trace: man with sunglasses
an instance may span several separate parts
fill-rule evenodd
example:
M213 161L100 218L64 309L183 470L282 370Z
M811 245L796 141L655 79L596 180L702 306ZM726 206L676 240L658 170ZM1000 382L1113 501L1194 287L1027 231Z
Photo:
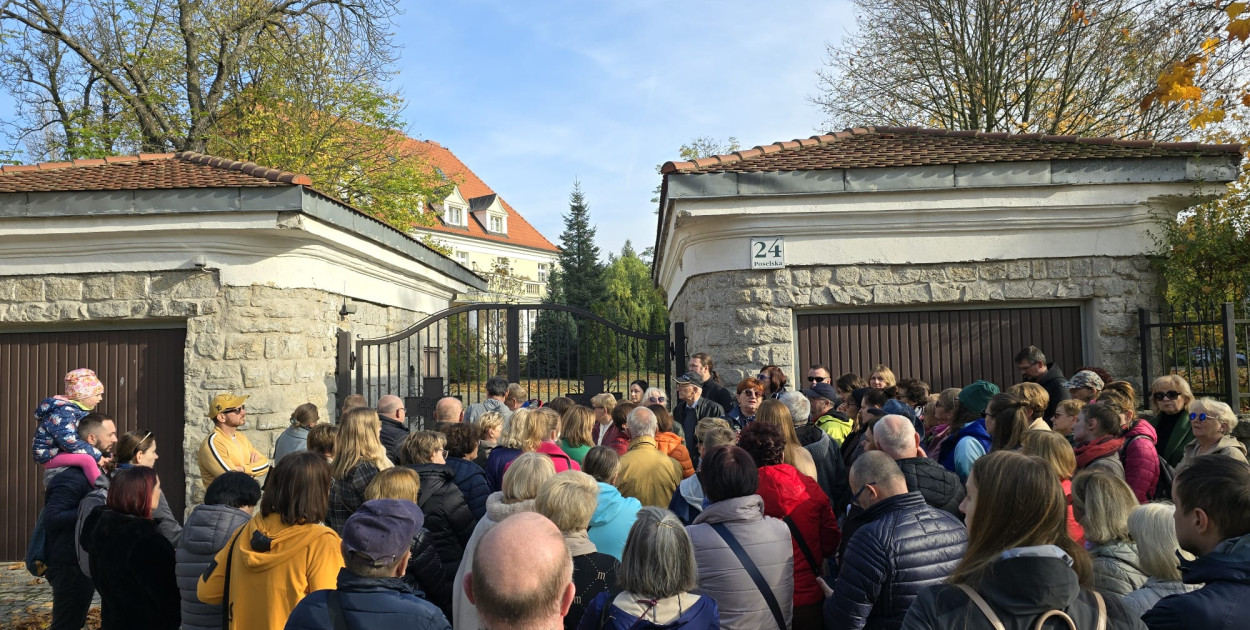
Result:
M271 465L268 459L253 447L245 435L238 430L246 421L246 409L244 405L248 395L240 396L224 392L213 398L206 415L214 424L213 431L202 441L198 458L202 481L206 489L216 477L229 471L243 472L255 477L262 477Z

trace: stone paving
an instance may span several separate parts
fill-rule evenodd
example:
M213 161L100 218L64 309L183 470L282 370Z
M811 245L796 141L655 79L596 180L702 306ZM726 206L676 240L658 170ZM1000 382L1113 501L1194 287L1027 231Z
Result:
M45 579L33 577L28 573L22 563L0 563L0 627L13 630L33 630L47 628L50 622L52 599L52 590ZM98 594L94 600L87 627L93 629L99 627L99 599Z

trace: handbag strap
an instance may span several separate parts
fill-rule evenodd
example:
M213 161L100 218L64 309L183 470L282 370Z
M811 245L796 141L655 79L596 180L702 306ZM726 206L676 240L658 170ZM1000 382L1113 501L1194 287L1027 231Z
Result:
M809 567L816 577L821 577L819 566L814 556L801 533L798 529L796 524L790 516L786 515L783 520L790 529L793 539L808 562Z
M226 559L223 589L222 610L222 630L230 630L230 620L231 616L230 599L230 591L231 571L233 555L237 541L243 529L241 526L234 536L230 544Z
M780 630L788 630L779 603L772 590L758 568L741 545L723 523L710 523L711 527L725 542L737 557L759 590L770 610Z
M327 606L334 630L348 630L349 627L346 621L342 608L340 594L337 590L329 590L327 593Z
M964 592L988 620L995 630L1004 630L1004 625L989 605L974 589L964 584L960 584L956 587ZM1076 623L1068 614L1060 610L1051 610L1041 615L1033 625L1034 630L1040 630L1047 621L1053 618L1057 618L1066 621L1072 630L1078 630ZM1096 621L1096 630L1106 630L1107 622L1106 606L1104 598L1096 591L1092 591L1097 606Z
M1097 613L1096 630L1106 630L1107 624L1107 613L1105 600L1099 592L1093 591L1097 607Z
M957 587L971 600L987 619L991 625L996 630L1005 630L1004 625L985 600L973 589L965 584L958 584Z

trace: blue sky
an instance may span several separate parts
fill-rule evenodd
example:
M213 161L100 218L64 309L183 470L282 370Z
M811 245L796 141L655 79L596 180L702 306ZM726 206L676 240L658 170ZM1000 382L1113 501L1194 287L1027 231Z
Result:
M826 43L837 41L854 23L849 2L617 2L520 2L467 0L441 3L405 2L395 30L403 47L397 85L405 97L411 134L444 144L557 245L574 179L580 179L605 257L630 238L639 251L653 244L655 231L653 192L660 179L654 167L677 156L678 147L697 136L736 137L744 148L821 132L822 113L807 98L814 93Z

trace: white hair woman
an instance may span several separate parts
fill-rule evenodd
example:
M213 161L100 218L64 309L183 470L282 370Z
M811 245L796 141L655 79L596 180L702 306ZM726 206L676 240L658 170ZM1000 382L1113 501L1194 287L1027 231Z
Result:
M1150 385L1150 406L1154 414L1148 421L1156 429L1158 453L1173 467L1178 466L1183 454L1183 447L1193 439L1189 418L1189 407L1195 400L1190 386L1183 377L1173 374L1156 377Z
M660 404L668 406L668 397L664 390L657 387L649 387L644 394L642 402L637 404L644 406L648 404Z
M696 629L718 627L719 615L716 601L710 597L696 595L691 592L698 585L698 572L691 541L680 520L669 511L655 507L642 507L629 533L621 564L617 571L617 585L620 591L609 603L610 593L601 594L587 605L584 619L590 621L590 627L624 630L635 626Z
M1128 522L1129 532L1137 544L1141 570L1149 577L1144 586L1123 597L1124 604L1138 617L1154 606L1159 600L1170 595L1185 593L1195 589L1197 585L1188 585L1181 582L1178 554L1186 560L1193 560L1193 555L1180 549L1176 535L1174 518L1175 506L1165 502L1140 505L1130 514Z
M572 558L573 568L572 581L576 588L576 598L564 617L565 630L575 630L582 618L587 603L601 593L607 593L616 589L616 575L619 563L615 557L599 552L588 536L588 526L595 511L599 488L594 478L580 471L564 471L543 483L535 500L535 510L550 520L560 529Z
M1178 471L1186 467L1197 457L1207 455L1220 455L1247 462L1246 447L1238 440L1230 435L1238 420L1230 406L1222 402L1209 398L1195 400L1190 406L1189 420L1194 437L1194 441L1185 446L1183 457L1176 469Z

